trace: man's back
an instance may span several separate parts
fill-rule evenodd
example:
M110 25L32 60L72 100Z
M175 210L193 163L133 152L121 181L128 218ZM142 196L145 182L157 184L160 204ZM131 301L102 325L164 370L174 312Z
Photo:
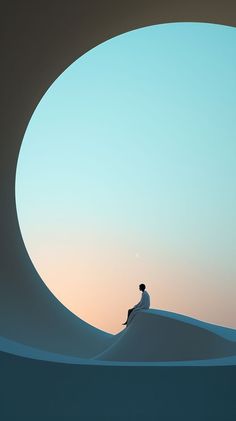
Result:
M140 301L134 308L141 309L149 309L150 305L150 297L147 291L145 289L142 293L142 297Z

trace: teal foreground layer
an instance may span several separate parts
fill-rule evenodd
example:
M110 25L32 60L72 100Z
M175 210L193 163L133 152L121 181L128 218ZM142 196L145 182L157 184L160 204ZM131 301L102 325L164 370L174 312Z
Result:
M108 342L104 331L104 350L92 356L93 350L88 348L88 357L76 356L76 348L72 355L52 352L16 342L4 337L0 337L0 365L1 381L0 394L1 398L0 413L0 420L39 420L47 421L51 420L112 421L120 420L201 421L236 421L236 330L206 323L185 316L159 310L151 309L139 313L130 325L116 335L111 336Z

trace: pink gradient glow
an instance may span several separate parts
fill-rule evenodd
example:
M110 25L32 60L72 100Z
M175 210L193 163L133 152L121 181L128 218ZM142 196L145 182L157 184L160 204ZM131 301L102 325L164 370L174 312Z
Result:
M40 269L40 273L43 279L50 279L50 288L53 293L64 305L81 318L91 324L108 332L115 333L120 331L128 309L138 302L141 294L138 288L139 282L145 282L151 298L151 308L157 308L184 314L213 323L231 326L235 326L234 299L227 289L227 282L222 296L221 280L218 271L208 262L199 262L194 260L184 261L181 255L171 255L160 248L151 254L147 249L132 250L130 245L125 246L117 244L112 250L111 245L97 244L94 240L79 249L76 242L66 242L66 236L60 235L53 237L53 243L44 240L35 244L33 240L30 245L35 266ZM229 286L232 281L232 274L229 274ZM209 278L205 281L208 272ZM50 260L46 257L50 255Z

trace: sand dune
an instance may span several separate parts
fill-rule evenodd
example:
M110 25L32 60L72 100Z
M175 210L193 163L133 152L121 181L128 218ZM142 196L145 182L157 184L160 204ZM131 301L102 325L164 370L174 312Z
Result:
M168 365L236 365L236 330L207 323L182 315L154 309L139 311L129 325L116 335L108 335L101 331L96 344L97 331L94 331L94 338L90 343L86 342L87 349L83 348L83 354L80 355L80 343L83 339L83 330L81 335L79 329L77 334L78 345L71 354L61 352L61 348L56 352L49 352L45 349L29 346L0 336L0 351L22 357L38 360L81 365ZM104 343L100 342L104 333Z
M188 317L162 311L154 310L142 310L136 314L132 321L119 336L108 349L96 356L95 359L107 361L176 361L198 360L221 358L236 355L236 337L235 330L221 327L198 321Z

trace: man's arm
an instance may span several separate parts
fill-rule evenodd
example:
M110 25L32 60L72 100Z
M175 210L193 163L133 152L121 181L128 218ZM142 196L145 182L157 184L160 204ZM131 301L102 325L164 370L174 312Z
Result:
M141 299L138 304L137 304L132 308L141 308L143 304L143 293Z

